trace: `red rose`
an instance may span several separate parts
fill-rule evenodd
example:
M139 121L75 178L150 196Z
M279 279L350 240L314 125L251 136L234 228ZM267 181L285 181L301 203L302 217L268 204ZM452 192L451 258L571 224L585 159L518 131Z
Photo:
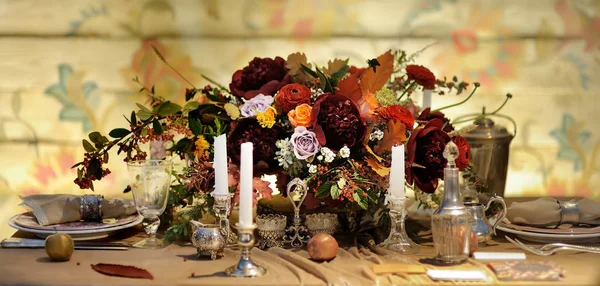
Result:
M407 130L413 130L414 122L414 118L411 112L407 109L399 105L389 105L388 107L382 108L377 109L377 111L382 118L389 120L400 121L405 125Z
M281 88L291 81L287 68L285 67L286 63L284 59L280 57L276 57L275 59L267 58L260 58L256 57L251 61L247 67L237 71L233 74L232 81L229 86L232 94L238 97L242 97L248 100L259 94L269 95L273 95Z
M406 180L409 185L415 184L418 188L427 193L434 193L437 187L439 179L443 178L443 171L448 161L442 156L446 145L450 140L449 136L441 129L443 124L442 119L433 119L423 126L418 128L412 133L407 145L408 162L406 165Z
M359 109L346 95L326 93L318 98L312 110L312 122L314 131L320 144L334 150L338 150L345 146L351 148L357 143L361 142L366 133L366 122L361 118Z
M460 136L455 136L457 137L452 138L452 140L457 146L459 150L459 156L455 161L456 165L459 170L464 170L468 165L470 161L471 155L470 146L466 140L466 139Z
M409 65L406 67L407 77L408 80L414 80L425 89L434 89L436 81L434 74L430 70L425 67L417 65Z
M293 84L288 84L281 88L275 97L275 101L278 109L284 113L286 113L294 109L298 106L302 104L309 104L311 97L312 93L309 88L301 84L295 83L291 83Z

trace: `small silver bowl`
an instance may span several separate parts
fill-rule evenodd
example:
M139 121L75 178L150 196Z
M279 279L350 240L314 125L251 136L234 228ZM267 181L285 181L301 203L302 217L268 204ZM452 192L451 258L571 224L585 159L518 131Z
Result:
M258 246L260 249L264 249L274 247L282 247L283 243L282 238L285 232L287 220L285 216L278 214L267 214L265 215L260 215L256 217L256 220L258 228L258 233L261 239L261 240Z
M316 214L312 214L306 215L306 219L305 223L309 231L311 236L313 236L319 233L325 233L330 235L334 234L337 228L338 224L338 218L337 214L331 213L318 213Z

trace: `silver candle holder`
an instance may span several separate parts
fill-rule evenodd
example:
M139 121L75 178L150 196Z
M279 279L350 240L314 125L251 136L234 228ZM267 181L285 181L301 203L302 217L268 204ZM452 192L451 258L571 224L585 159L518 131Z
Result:
M214 199L213 210L215 214L216 219L215 224L219 226L221 230L221 234L225 237L227 244L234 244L237 242L237 238L235 234L231 229L229 221L229 216L231 212L231 204L232 194L210 194Z
M294 212L293 225L286 229L286 234L284 237L284 243L289 243L292 247L299 248L305 243L309 241L311 237L308 233L308 229L301 223L302 221L300 217L300 209L302 204L306 197L308 190L306 183L301 179L295 178L287 184L287 195L291 202L294 208ZM292 195L292 189L295 187L296 192L300 195L300 199L298 203L295 202Z
M396 252L406 254L413 254L419 252L419 246L408 237L405 227L405 220L407 213L405 206L408 199L407 197L394 197L388 195L387 200L388 202L389 214L391 221L391 226L390 233L387 239L378 246Z
M250 256L251 250L255 243L255 238L254 231L257 227L256 223L250 226L241 226L237 223L235 228L238 230L238 240L237 244L241 247L241 256L238 263L226 269L226 274L233 277L246 278L260 277L266 274L267 270L263 267L254 263Z

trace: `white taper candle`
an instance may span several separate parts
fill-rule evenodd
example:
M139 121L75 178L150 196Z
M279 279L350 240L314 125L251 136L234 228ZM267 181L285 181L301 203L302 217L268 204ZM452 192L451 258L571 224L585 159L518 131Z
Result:
M241 153L240 176L240 191L239 214L239 223L240 227L250 227L253 223L252 213L253 205L253 143L249 142L241 144Z
M427 89L423 91L422 109L430 108L432 103L432 97L431 99L432 90Z
M215 189L212 194L225 195L229 193L228 188L228 172L227 149L226 136L227 135L223 134L214 138L214 155L213 166L215 174Z
M404 186L405 177L405 173L404 144L399 146L392 146L392 158L390 174L390 183L388 191L388 194L394 197L401 198L405 197Z

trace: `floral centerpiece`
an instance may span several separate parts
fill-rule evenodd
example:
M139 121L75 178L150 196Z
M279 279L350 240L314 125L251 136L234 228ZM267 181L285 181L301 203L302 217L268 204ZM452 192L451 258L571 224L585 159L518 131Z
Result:
M277 174L277 186L281 191L292 177L304 179L310 189L305 202L306 209L322 206L368 209L379 204L388 186L391 147L398 144L406 144L406 181L421 200L427 200L425 196L436 192L446 161L442 155L446 143L453 141L460 147L459 167L470 182L478 180L469 166L470 146L441 111L448 107L433 110L417 106L410 96L417 92L431 92L437 94L462 93L471 88L468 98L453 106L466 102L480 86L477 82L472 85L455 78L449 81L438 78L427 68L413 63L417 54L408 56L404 51L389 51L360 67L349 64L348 60L334 59L321 68L308 62L305 54L295 53L283 58L255 58L244 68L235 72L228 88L206 77L212 84L198 90L191 82L185 96L188 103L182 106L168 101L135 79L149 100L126 117L129 127L115 129L109 132L110 139L95 131L82 143L86 151L83 161L75 165L78 175L74 182L82 188L93 188L93 183L111 172L102 166L109 160L108 150L116 146L126 161L144 159L149 156L139 145L149 142L151 157L161 159L168 155L177 156L186 162L185 170L174 174L176 179L171 188L167 214L185 205L186 212L172 219L168 234L185 235L187 222L211 211L212 198L206 195L213 190L214 174L212 166L213 137L227 133L230 193L239 193L240 143L254 142L254 187L257 199L270 199L273 194L268 182L261 180L263 174ZM168 61L155 49L158 57L169 66ZM476 182L483 189L484 183Z

